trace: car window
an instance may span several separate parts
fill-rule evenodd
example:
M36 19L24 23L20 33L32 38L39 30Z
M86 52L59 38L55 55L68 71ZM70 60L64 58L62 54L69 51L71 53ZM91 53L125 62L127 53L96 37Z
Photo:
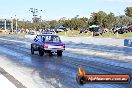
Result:
M51 40L51 36L42 36L42 41L50 41Z
M55 35L51 36L42 36L42 41L53 42L61 42L61 41L59 36L53 36Z
M41 36L35 36L37 37L33 40L36 41L34 42L41 41Z
M60 37L56 36L52 36L52 41L55 42L61 42L60 39Z
M41 38L41 36L37 36L38 41L39 41L43 40Z
M35 42L39 41L38 40L37 35L34 39Z

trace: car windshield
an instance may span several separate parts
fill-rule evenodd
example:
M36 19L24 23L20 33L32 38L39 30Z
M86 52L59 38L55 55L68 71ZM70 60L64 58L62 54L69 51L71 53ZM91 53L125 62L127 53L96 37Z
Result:
M55 35L51 35L47 36L42 36L43 40L43 41L50 42L61 42L60 37Z

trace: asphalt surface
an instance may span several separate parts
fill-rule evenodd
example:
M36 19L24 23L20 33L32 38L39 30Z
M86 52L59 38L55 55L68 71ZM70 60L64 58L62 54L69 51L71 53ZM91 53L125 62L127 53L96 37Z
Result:
M132 86L132 82L125 84L87 84L83 86L78 85L76 81L76 75L78 68L79 64L80 66L81 64L88 74L130 74L131 78L132 76L132 58L123 59L123 60L119 58L118 59L114 58L118 53L123 55L123 57L131 56L132 49L131 48L123 47L116 47L93 45L68 43L66 44L66 48L70 48L64 52L62 57L58 57L55 55L51 57L47 56L49 55L45 55L42 57L38 56L38 54L36 51L35 55L31 55L30 50L30 41L26 39L17 38L1 37L0 38L0 63L1 61L0 67L7 71L7 72L20 82L25 86L28 88L131 88ZM114 59L109 58L111 57L104 57L96 55L89 55L85 53L81 52L77 53L70 50L71 48L73 49L78 49L78 52L80 49L84 49L88 51L92 50L101 52L114 53L113 57ZM7 41L9 40L15 40L13 41ZM18 42L15 41L20 41Z

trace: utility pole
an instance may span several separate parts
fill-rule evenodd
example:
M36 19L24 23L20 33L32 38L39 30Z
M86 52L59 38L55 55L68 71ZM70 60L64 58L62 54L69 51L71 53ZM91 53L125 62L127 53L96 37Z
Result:
M29 12L30 11L33 15L33 19L32 17L33 21L34 22L38 22L41 18L38 17L38 13L43 11L41 10L39 10L35 8L30 8Z
M19 19L16 19L16 30L18 33L17 25L18 27L17 20Z
M6 19L3 21L5 22L4 24L4 28L6 31Z
M18 32L17 27L18 26L17 21L16 15L15 14L16 24L16 32Z
M11 23L12 35L13 33L13 18L11 16Z
M119 17L120 19L121 17L121 27L122 25L122 18L120 13L118 11ZM117 35L117 39L119 36L118 30L119 30L118 28L116 35ZM119 19L119 21L120 21L120 20Z

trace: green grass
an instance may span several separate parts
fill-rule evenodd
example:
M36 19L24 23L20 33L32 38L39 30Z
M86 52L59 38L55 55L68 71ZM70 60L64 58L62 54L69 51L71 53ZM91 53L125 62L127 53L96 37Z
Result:
M61 32L57 33L57 35L64 36L84 36L84 37L88 36L92 36L92 33L81 33L80 35L79 31L73 30L74 31Z
M79 31L75 30L71 30L73 31L61 32L57 33L57 35L63 36L67 36L71 37L75 36L76 37L81 37L79 36L84 37L92 37L92 33L91 32L87 33L83 33L79 34ZM125 33L123 34L118 34L118 37L117 36L117 34L112 33L108 32L107 33L103 33L105 34L98 36L94 36L97 37L102 37L111 38L132 38L132 32ZM0 32L0 35L4 35L13 36L23 37L27 34L26 33L12 34L8 35L10 34L1 34Z
M132 38L132 32L130 32L122 34L118 34L118 35L113 33L108 32L104 33L102 34L104 35L96 36L94 37L102 37L115 38ZM73 30L74 31L70 31L57 33L57 35L64 36L77 36L90 37L92 36L92 33L91 32L87 33L83 33L79 34L79 31Z

